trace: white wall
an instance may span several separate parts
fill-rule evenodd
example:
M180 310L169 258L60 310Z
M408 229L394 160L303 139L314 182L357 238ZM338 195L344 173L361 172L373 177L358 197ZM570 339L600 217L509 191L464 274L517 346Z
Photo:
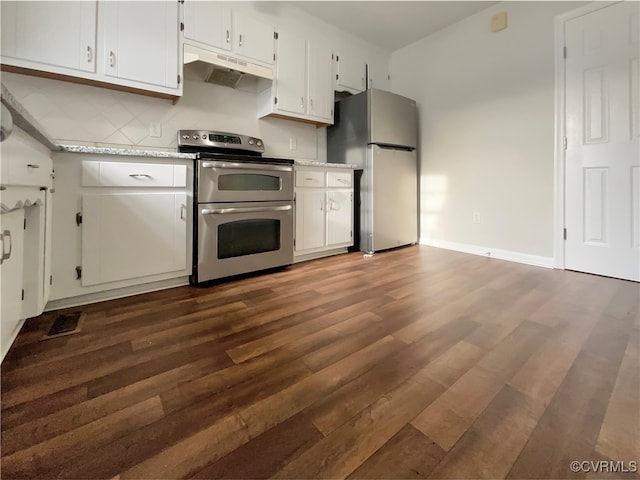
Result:
M393 53L390 60L391 91L417 99L420 114L421 226L421 242L477 252L501 251L504 256L528 258L532 263L551 264L553 253L554 143L554 16L582 5L570 2L503 2ZM505 10L508 15L508 29L495 33L490 32L491 15ZM480 213L480 224L472 224L473 212Z

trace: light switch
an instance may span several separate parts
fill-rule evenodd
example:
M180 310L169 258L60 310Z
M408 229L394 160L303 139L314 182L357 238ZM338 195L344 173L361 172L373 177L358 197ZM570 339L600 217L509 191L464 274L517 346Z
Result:
M503 30L507 28L507 12L499 12L492 17L491 22L491 29L493 33Z

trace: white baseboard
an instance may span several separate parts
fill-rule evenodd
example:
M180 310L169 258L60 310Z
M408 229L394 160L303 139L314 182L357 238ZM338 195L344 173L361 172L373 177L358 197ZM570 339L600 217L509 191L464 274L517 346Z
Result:
M420 239L420 244L466 253L482 256L494 258L530 265L553 269L555 264L554 258L527 254L512 251L497 249L489 247L438 240L432 240Z
M179 278L170 279L146 284L127 287L72 297L54 300L50 300L46 305L44 311L49 311L79 306L104 301L117 299L140 294L182 286L189 285L189 277L177 277Z

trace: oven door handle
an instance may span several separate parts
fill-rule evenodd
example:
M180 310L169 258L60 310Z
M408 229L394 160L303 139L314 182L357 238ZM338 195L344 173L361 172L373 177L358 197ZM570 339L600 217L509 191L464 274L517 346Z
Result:
M275 165L266 164L246 163L225 162L213 161L208 162L202 162L202 168L230 168L239 169L262 170L281 171L288 172L293 171L293 166Z
M242 213L274 212L285 211L292 210L292 205L284 205L282 206L260 207L240 207L218 208L205 208L201 210L201 215L227 214Z

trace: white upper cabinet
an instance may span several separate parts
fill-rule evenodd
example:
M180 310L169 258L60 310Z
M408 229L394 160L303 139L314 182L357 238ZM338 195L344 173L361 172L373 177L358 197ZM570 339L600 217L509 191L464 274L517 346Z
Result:
M29 66L28 62L90 72L96 72L96 22L97 6L95 1L51 2L27 2L1 1L2 50L3 62L5 64L5 57L13 59L18 66Z
M339 91L349 91L352 93L357 93L366 90L365 75L366 77L366 59L354 52L346 49L341 49L336 55L336 68L335 89Z
M272 87L267 89L260 93L258 101L259 105L259 118L271 115L289 117L295 120L307 121L321 125L333 124L332 55L329 47L319 41L312 41L286 31L279 31L277 35L276 74Z
M194 41L196 45L204 48L209 47L226 51L250 61L270 65L274 64L274 28L266 22L235 8L230 4L223 2L208 2L193 0L186 0L184 7L184 37L188 44Z
M277 104L275 98L274 101L277 110L300 114L305 114L306 110L305 106L307 93L306 83L307 65L307 48L306 41L287 32L279 32L277 44L278 48L276 70L276 92Z
M230 51L232 47L232 39L231 35L232 21L231 7L225 4L218 2L205 2L193 0L187 0L184 5L184 36L185 40L192 40L206 45L225 50Z
M236 52L246 58L259 61L268 64L274 64L274 28L244 13L233 10L233 47Z
M177 89L178 82L178 2L119 2L109 1L100 3L100 30L102 34L102 50L104 71L106 75L128 80Z
M333 123L333 109L334 97L333 92L332 69L333 54L330 48L323 42L308 42L308 112L310 116L325 119L330 123Z

